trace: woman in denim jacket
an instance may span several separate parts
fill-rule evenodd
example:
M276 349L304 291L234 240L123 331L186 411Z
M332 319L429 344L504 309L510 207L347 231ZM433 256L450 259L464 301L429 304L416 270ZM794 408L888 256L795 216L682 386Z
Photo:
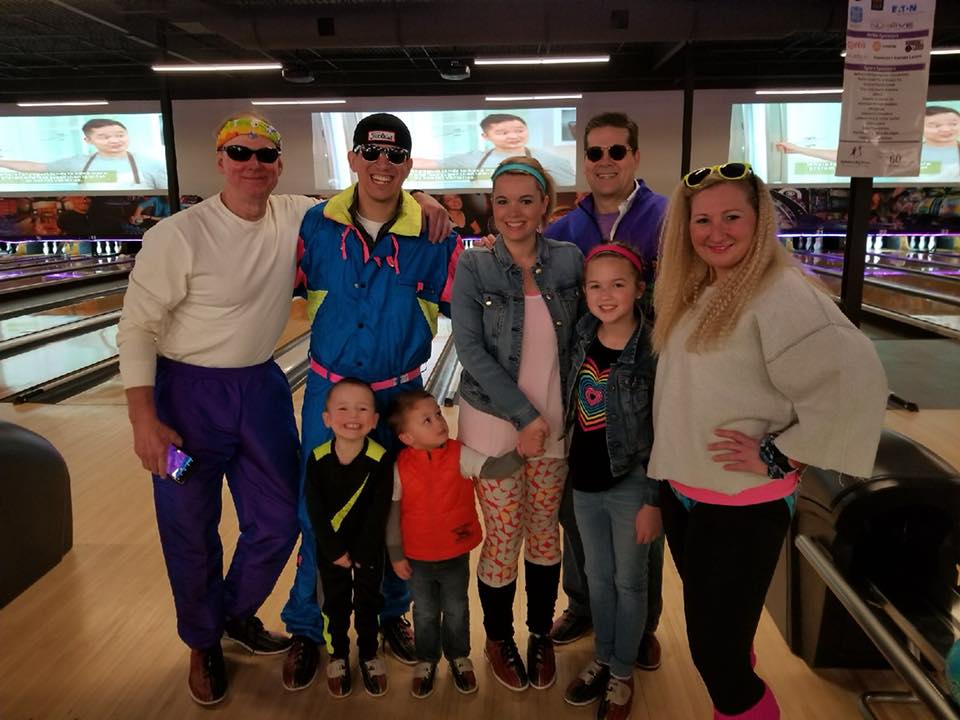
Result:
M653 445L652 400L655 366L649 334L639 303L644 291L642 263L633 249L617 242L595 246L586 257L584 292L589 312L579 320L568 386L568 427L572 430L569 462L576 522L582 538L595 639L595 657L568 687L564 699L572 705L586 705L603 697L597 717L610 720L629 717L633 696L633 665L646 623L648 554L651 542L661 533L657 483L647 477L645 468Z
M513 476L478 480L477 490L487 530L478 565L478 584L487 638L485 650L497 680L512 690L549 687L556 679L555 659L549 634L558 591L561 553L558 512L567 470L563 437L564 399L571 343L581 300L582 254L574 244L545 239L538 233L553 204L553 181L534 158L517 157L504 160L493 173L493 215L500 232L492 249L468 249L458 263L452 298L453 337L463 369L460 390L459 440L488 455L500 455L516 447L529 459ZM528 624L530 635L525 668L514 640L513 605L521 544L524 548Z

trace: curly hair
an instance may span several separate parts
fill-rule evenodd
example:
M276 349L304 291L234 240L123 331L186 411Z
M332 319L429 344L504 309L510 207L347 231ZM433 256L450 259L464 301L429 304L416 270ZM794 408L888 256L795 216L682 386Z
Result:
M687 351L701 352L718 346L734 330L744 308L779 268L792 267L799 271L799 266L778 239L775 207L768 188L762 180L752 173L742 180L726 180L714 173L692 190L681 182L671 196L666 212L660 239L660 257L654 289L654 310L656 319L653 332L654 351L662 351L672 331L697 302L705 288L716 281L715 271L695 252L691 242L689 226L692 196L721 183L736 183L743 188L757 215L753 239L745 257L724 280L717 282L715 292L697 320L694 328L686 342Z

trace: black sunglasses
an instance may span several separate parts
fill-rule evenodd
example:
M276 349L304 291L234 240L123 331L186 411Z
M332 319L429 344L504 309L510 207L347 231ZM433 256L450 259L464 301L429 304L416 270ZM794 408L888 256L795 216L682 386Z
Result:
M221 148L231 160L238 162L247 162L255 155L259 163L272 164L277 161L281 153L280 149L268 147L255 149L240 145L228 145Z
M590 146L585 151L586 158L592 162L597 162L601 160L605 150L610 158L615 161L623 160L632 149L622 144L615 144L607 147L597 146Z
M715 174L726 180L739 180L745 178L753 172L750 163L732 162L719 165L704 167L694 170L683 176L683 182L686 187L693 189L697 187L705 181L711 174Z
M372 162L376 162L381 155L385 155L390 163L397 165L403 164L409 157L409 153L406 149L398 148L388 148L376 145L359 145L354 148L354 152L358 153L365 161Z

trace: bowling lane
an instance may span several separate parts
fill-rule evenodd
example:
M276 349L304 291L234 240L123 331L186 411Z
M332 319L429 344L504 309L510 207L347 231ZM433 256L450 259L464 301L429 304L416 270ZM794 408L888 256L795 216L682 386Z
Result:
M0 321L0 343L17 338L55 328L60 328L75 322L118 310L122 307L123 293L115 293L35 313L26 314Z
M874 311L883 316L925 327L930 330L937 330L952 337L960 337L960 305L946 303L929 297L913 295L898 291L888 286L879 286L871 282L867 274L863 290L863 303L866 308ZM816 275L835 297L839 297L841 290L840 268L830 269L822 268Z
M960 254L952 252L938 251L934 253L914 251L907 252L884 249L880 251L873 251L879 253L885 258L901 260L928 265L950 267L960 267Z
M125 404L123 388L119 375L109 380L85 391L64 400L59 404L98 405ZM299 298L292 300L289 319L277 344L278 349L307 334L310 328L306 310L306 302ZM42 382L42 379L35 379L26 387L31 387ZM2 376L0 378L0 397L4 397ZM1 374L6 361L1 361L0 366ZM115 344L112 349L112 356L116 356L116 349ZM303 348L304 358L307 350Z
M937 272L918 274L904 272L894 266L882 267L872 261L872 257L867 260L865 276L867 282L880 283L891 285L891 289L904 288L929 294L932 299L945 298L948 302L951 298L960 304L960 274ZM843 258L839 256L808 254L797 254L801 262L815 269L821 269L841 273L843 266Z
M128 274L132 269L134 262L133 257L125 257L114 260L100 259L98 264L85 267L68 267L61 270L48 271L43 274L18 277L0 281L0 296L36 291L70 283L88 282L100 278L107 278Z
M9 269L5 267L0 268L0 287L4 286L7 281L42 276L46 274L67 272L80 269L92 268L116 262L119 258L107 257L80 257L78 258L58 258L52 262L37 264L29 264L25 266L16 266Z
M117 376L109 380L63 401L59 405L119 405L126 404L121 379ZM309 332L309 323L307 319L305 303L297 299L292 305L290 319L277 345L278 349ZM438 330L432 344L431 357L423 367L423 378L427 378L433 370L439 357L451 334L450 320L444 317L439 317ZM277 360L281 367L300 360L306 352L306 348L296 346L284 356L278 356ZM301 354L296 357L291 354Z
M15 355L0 361L0 401L13 400L18 393L46 382L75 372L116 356L116 341L117 325L112 325L69 339L51 342L29 351Z

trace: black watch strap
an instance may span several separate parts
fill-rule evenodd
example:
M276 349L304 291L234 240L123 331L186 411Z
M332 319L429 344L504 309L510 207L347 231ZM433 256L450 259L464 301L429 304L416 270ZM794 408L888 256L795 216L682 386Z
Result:
M759 457L767 466L767 474L770 479L781 479L794 470L787 457L777 447L774 443L777 434L767 434L762 439L759 448Z

